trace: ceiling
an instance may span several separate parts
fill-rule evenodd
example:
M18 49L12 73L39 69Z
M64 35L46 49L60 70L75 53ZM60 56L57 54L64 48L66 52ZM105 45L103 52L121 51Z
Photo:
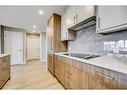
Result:
M56 14L62 15L65 11L67 6L0 6L0 24L2 25L6 25L6 26L19 28L26 29L28 31L42 32L46 32L46 25L48 20L51 16L54 13L58 13ZM39 10L43 11L43 13L41 16L38 12ZM33 25L37 26L36 27L34 30Z

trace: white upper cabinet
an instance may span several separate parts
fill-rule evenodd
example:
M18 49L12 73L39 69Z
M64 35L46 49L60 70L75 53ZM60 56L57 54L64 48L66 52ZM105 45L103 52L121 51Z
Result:
M87 19L90 17L95 15L95 7L93 6L69 6L66 10L65 14L62 16L62 26L61 30L62 28L61 33L61 39L62 41L67 40L74 40L75 38L75 32L69 30L68 32L68 30L69 28Z
M72 7L68 7L66 11L66 22L67 28L69 28L73 26L74 24L75 26L75 22L76 18L75 16L76 14L76 10L75 6L70 6Z
M78 6L76 7L77 11L76 15L77 23L78 23L85 20L86 19L95 15L95 7L93 6Z
M66 14L64 14L63 16L62 14L61 21L61 27L62 25L61 30L61 40L63 41L67 39L67 34L66 21Z
M61 30L61 41L72 40L76 39L75 38L74 31L72 34L71 31L68 31L67 27L67 23L66 19L67 21L66 16L67 16L66 12L63 16L62 14L61 23L61 27L62 25Z
M98 6L97 9L97 33L106 33L118 31L123 29L127 29L127 6Z
M67 14L66 22L67 24L67 28L69 28L81 22L82 21L83 21L89 18L90 17L95 15L95 7L93 6L72 6L68 7L66 12Z

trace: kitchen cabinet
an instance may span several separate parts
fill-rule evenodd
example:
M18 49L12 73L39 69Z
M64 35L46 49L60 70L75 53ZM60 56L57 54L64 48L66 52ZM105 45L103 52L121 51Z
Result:
M48 54L48 69L54 76L54 68L53 59L53 55L52 54Z
M95 16L95 6L76 6L76 17L75 15L76 19L76 24L81 22L84 21L84 20L89 18L90 17Z
M113 32L125 29L127 29L127 14L126 9L127 11L127 6L97 6L97 31L96 29L97 33L106 33Z
M53 57L53 53L60 52L66 52L67 50L67 42L62 42L61 39L61 16L57 14L53 14L49 20L48 21L46 29L47 27L46 32L47 30L46 34L47 32L47 43L48 41L47 45L48 51L47 50L48 56L48 68L51 73L54 74L54 68Z
M54 61L55 67L55 75L60 82L64 85L64 63L62 61L60 56L54 55L55 59L54 58L55 63Z
M72 64L72 60L70 59L64 58L63 57L62 62L64 62L65 67L64 70L65 74L64 75L64 79L65 83L64 84L65 88L69 89L73 89L75 86L75 81L74 74L75 76L74 69L74 68Z
M61 41L74 40L75 39L75 35L76 35L74 31L68 31L67 26L66 17L66 13L62 15L62 20L60 21L62 21L61 25L62 23L61 34Z
M0 90L2 88L7 81L8 80L10 79L10 56L9 55L1 58L0 59Z
M66 9L66 13L65 11L64 15L62 15L62 25L61 36L61 40L64 41L71 40L75 40L76 36L76 32L74 30L70 29L72 27L89 18L93 16L95 16L95 7L93 6L70 6Z
M55 72L55 74L57 78L62 84L66 89L126 89L127 87L127 74L124 74L119 72L104 68L100 67L90 64L78 61L64 57L57 55L57 58L54 59L60 60L56 63L60 65L55 65L55 69L57 72ZM60 79L60 76L62 76L63 80ZM64 63L64 65L61 65L61 63ZM59 72L62 70L62 73L60 73ZM58 72L59 74L57 74ZM65 75L62 75L63 74Z
M83 21L89 18L90 17L94 16L95 14L95 6L70 6L69 8L68 6L66 13L67 11L67 16L66 20L67 24L67 29L81 22L82 21Z
M76 24L75 20L76 22L76 16L75 18L76 12L76 7L74 6L69 6L66 11L66 23L67 27L66 25L67 29L71 27Z

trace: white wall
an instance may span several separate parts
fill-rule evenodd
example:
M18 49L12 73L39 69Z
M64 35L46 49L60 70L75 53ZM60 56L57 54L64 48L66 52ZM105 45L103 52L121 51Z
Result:
M41 35L41 61L46 61L46 33L42 32Z

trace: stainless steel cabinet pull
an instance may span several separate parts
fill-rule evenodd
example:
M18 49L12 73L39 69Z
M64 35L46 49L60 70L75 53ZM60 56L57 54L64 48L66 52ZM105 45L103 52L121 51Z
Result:
M76 21L78 24L78 15L76 13Z
M74 23L75 24L76 17L75 16L73 17Z
M112 80L114 80L114 77L109 76L104 74L97 71L96 74L105 78Z
M100 30L100 18L98 18L98 27Z

